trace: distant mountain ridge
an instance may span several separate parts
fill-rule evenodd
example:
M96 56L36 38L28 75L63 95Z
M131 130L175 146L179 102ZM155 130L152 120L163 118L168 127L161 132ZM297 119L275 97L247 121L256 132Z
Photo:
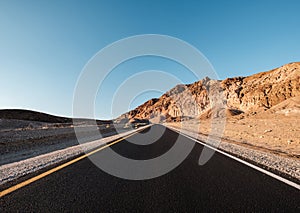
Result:
M300 96L300 62L294 62L266 72L262 72L246 77L240 77L228 78L224 80L212 80L207 77L194 83L185 85L178 85L164 94L159 98L155 98L148 101L134 109L120 116L117 120L127 119L131 120L138 119L146 119L159 121L170 120L179 120L191 117L200 117L213 108L215 104L213 98L221 98L225 106L232 116L241 112L246 112L246 113L269 109L285 100L293 97ZM218 95L222 93L222 98Z
M23 120L34 121L52 123L68 123L72 122L72 119L70 118L63 117L51 115L46 113L38 112L30 110L18 109L2 109L4 110L0 110L0 119L8 119Z
M46 113L29 110L21 109L2 109L4 110L0 110L0 119L9 119L7 120L13 119L18 120L33 121L51 123L72 123L73 119L71 118L58 116L52 115ZM95 121L99 124L108 124L112 123L112 120L97 120ZM88 119L78 118L77 117L76 122L86 122L93 121L93 119Z

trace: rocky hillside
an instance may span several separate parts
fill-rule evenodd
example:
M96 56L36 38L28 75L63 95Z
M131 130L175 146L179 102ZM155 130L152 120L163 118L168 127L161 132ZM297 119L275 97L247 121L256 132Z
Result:
M269 109L287 99L293 97L300 96L300 62L288 64L270 71L260 73L246 77L240 77L230 78L220 81L206 78L192 84L184 85L178 85L157 99L151 99L135 109L121 116L119 119L148 119L156 122L165 121L177 121L197 117L203 117L203 115L208 115L212 108L217 107L225 108L230 115L235 115L243 112L250 113L255 113L259 111Z
M293 97L300 96L300 62L285 65L279 68L266 72L259 73L248 77L236 78L232 78L222 81L222 87L224 91L227 101L228 107L238 108L244 111L255 110L261 108L269 109L270 108L289 98Z

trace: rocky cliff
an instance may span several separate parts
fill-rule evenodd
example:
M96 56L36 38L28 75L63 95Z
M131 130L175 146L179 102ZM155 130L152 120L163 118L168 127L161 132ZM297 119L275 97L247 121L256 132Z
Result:
M293 97L300 96L300 62L288 64L270 71L263 72L246 77L242 77L228 78L222 81L205 78L192 84L184 85L178 85L158 98L152 99L146 102L135 109L121 116L119 119L127 119L131 120L138 119L148 119L156 122L165 121L177 121L197 117L208 116L210 111L215 107L225 108L232 116L243 112L248 113L255 113L262 110L266 110L289 98Z

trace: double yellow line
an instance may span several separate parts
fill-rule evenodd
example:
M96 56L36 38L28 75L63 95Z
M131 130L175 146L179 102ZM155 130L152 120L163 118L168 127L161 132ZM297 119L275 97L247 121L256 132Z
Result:
M51 169L47 171L29 179L25 181L11 187L0 192L0 198L12 192L21 188L34 182L51 174L64 168L81 160L89 156L106 148L124 140L125 139L134 135L143 130L145 129L143 127L143 129L130 134L113 142L99 148L81 156L65 163L61 165Z

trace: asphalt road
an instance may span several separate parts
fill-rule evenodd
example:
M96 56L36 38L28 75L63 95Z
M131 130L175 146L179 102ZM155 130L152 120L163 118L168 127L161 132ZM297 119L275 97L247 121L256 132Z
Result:
M0 212L156 212L209 212L214 211L247 212L259 211L268 212L300 212L300 191L271 177L257 171L221 154L217 153L203 166L198 166L199 155L204 147L197 142L188 156L177 168L162 176L147 180L127 180L112 176L99 169L87 157L65 168L15 191L5 196L0 199ZM112 146L113 150L126 157L142 160L153 158L161 155L170 149L178 137L177 133L168 128L159 140L149 145L136 145L124 140ZM135 137L143 143L149 140L148 130L144 130L145 138L134 135L127 140L132 141ZM177 143L196 143L183 136ZM155 124L150 131L159 132L164 128ZM93 155L100 155L101 151Z

